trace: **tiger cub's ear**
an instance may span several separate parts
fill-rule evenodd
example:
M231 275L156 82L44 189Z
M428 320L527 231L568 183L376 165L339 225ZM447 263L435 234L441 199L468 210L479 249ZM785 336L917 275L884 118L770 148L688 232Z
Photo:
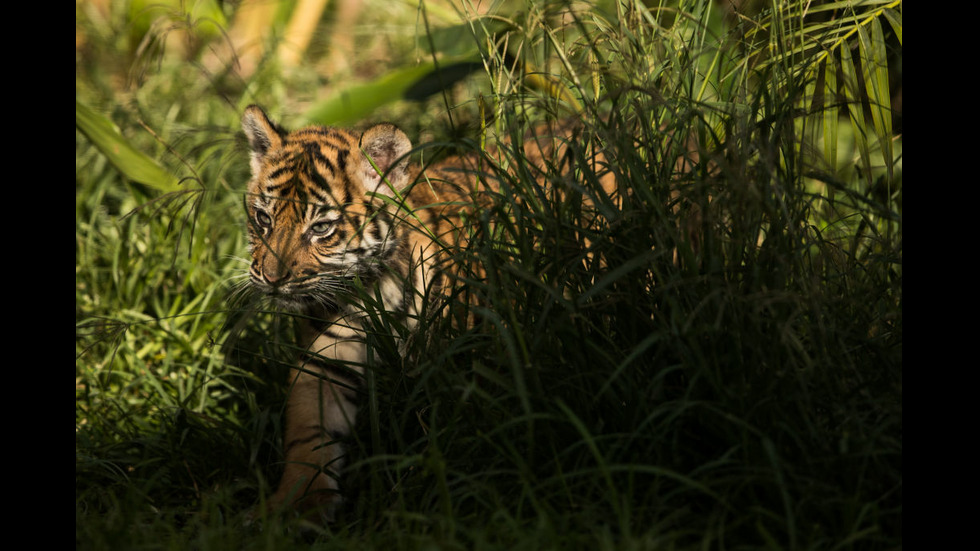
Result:
M393 197L396 192L402 192L409 183L409 165L407 155L413 146L406 134L394 125L389 123L382 123L369 128L362 134L359 144L362 154L361 160L356 168L367 193L378 193Z
M251 152L251 167L253 174L257 175L263 160L268 151L275 148L281 147L286 133L281 127L271 121L263 110L258 105L251 105L245 109L242 118L242 128L248 140Z

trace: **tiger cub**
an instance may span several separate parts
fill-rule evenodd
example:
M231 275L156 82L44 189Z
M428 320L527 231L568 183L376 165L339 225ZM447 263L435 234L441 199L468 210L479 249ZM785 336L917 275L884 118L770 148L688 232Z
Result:
M242 126L250 148L251 178L247 187L246 203L251 261L250 284L279 308L297 313L301 323L300 346L306 351L291 370L284 435L285 469L280 484L268 503L271 510L290 505L303 512L316 510L329 520L340 498L336 476L343 466L344 450L339 442L349 433L357 412L356 392L368 358L362 305L350 288L355 281L368 287L372 296L380 297L385 310L399 315L410 329L422 308L422 298L446 285L447 276L438 266L441 251L453 240L461 209L474 203L475 178L468 177L462 158L425 171L408 163L406 156L413 147L405 134L392 124L379 124L361 132L312 125L289 133L272 121L260 107L252 105L243 112Z

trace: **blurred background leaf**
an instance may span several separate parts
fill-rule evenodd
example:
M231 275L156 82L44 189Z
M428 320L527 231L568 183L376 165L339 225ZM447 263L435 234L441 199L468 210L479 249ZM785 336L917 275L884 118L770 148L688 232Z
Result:
M163 192L177 191L177 179L166 171L152 159L132 146L129 140L123 137L108 118L99 114L76 99L76 129L81 132L102 152L119 171L132 181L149 186Z

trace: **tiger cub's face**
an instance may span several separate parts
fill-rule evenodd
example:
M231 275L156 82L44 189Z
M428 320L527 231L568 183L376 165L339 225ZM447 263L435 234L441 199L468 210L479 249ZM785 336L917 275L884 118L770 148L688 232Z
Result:
M332 306L347 282L356 277L371 277L398 245L397 231L380 195L391 195L407 186L409 177L405 155L412 147L404 133L391 124L379 124L360 134L345 130L312 126L288 133L272 122L258 106L250 106L244 113L242 123L251 151L251 177L246 194L247 223L251 254L250 279L253 286L283 307L297 309L309 304Z

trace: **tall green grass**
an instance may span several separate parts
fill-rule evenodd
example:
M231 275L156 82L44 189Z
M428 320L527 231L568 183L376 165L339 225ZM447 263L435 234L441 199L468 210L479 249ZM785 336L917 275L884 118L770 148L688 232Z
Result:
M241 196L249 168L236 123L242 106L257 101L299 121L295 97L309 97L310 68L284 72L270 59L247 79L204 72L193 62L162 53L158 64L139 59L116 73L94 61L127 51L118 36L93 23L76 63L76 100L110 116L122 140L183 183L170 195L130 179L92 135L76 132L76 548L166 548L757 549L890 549L902 545L902 296L901 137L894 138L886 78L890 46L901 43L901 2L787 3L734 15L713 2L687 2L599 4L567 14L567 3L520 3L468 24L486 70L421 104L381 106L380 115L429 137L416 152L426 162L454 152L480 156L501 190L468 221L469 246L454 253L466 284L448 301L434 302L410 335L400 319L372 310L372 358L343 485L348 499L334 526L316 527L291 518L253 518L250 512L278 481L285 373L295 353L289 317L257 309L234 293L247 269ZM550 158L542 175L527 163L520 144L530 124L572 116L583 124L563 156ZM422 41L439 50L439 31L457 24L441 3L418 12ZM598 183L605 172L614 173L618 189L610 196ZM126 23L119 17L101 24L120 31Z

